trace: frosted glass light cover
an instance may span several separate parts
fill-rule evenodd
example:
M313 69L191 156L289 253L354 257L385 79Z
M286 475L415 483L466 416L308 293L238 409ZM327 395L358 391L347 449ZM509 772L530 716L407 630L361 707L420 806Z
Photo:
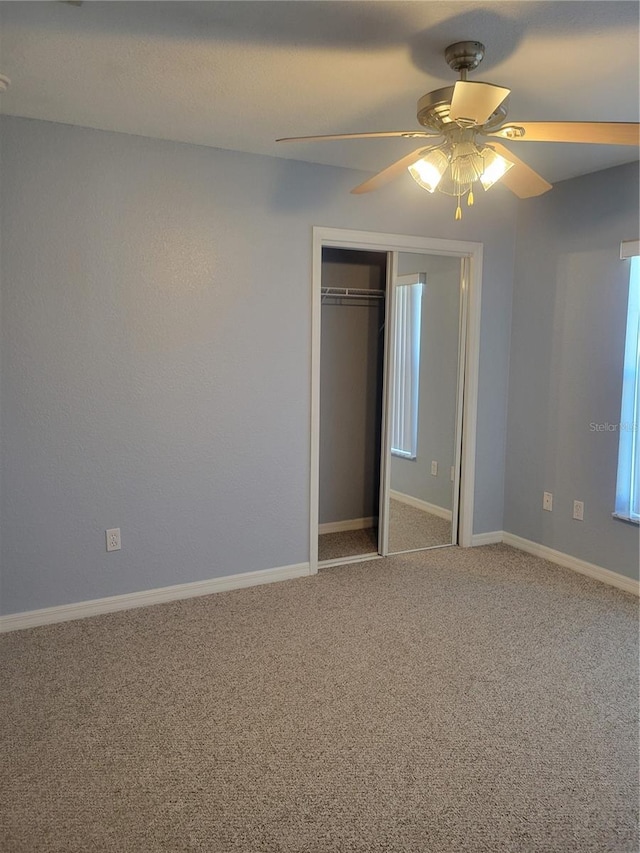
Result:
M443 175L449 164L447 156L440 150L435 150L430 152L423 158L407 168L414 180L422 187L432 193L434 192L441 180Z
M484 168L483 172L479 178L485 190L487 190L502 177L514 165L502 157L490 148L486 148L483 152Z

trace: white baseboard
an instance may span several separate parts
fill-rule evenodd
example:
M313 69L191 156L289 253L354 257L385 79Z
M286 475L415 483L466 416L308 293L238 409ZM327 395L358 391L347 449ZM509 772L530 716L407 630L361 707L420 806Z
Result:
M504 540L504 531L499 530L497 531L493 531L477 534L473 534L471 545L474 546L478 546L502 543Z
M96 615L146 606L306 576L310 574L309 562L294 565L237 574L207 580L164 587L7 615L0 616L0 633L89 617ZM501 542L526 552L636 595L640 595L640 584L636 580L524 538L502 531L474 534L472 541L473 546L493 544ZM368 559L377 558L372 554ZM346 558L346 562L355 558Z
M389 491L390 498L418 509L449 521L452 521L452 511L434 504L430 503L394 490Z
M350 519L334 522L318 524L318 535L364 529L366 529L377 526L378 522L378 517L362 518Z
M523 538L510 533L504 532L502 541L506 544L554 563L636 595L640 594L639 582L626 576L588 562L571 555L557 551L541 544Z
M309 562L294 565L254 571L205 580L130 593L18 613L0 616L0 633L78 619L117 611L142 607L178 600L291 579L311 574Z

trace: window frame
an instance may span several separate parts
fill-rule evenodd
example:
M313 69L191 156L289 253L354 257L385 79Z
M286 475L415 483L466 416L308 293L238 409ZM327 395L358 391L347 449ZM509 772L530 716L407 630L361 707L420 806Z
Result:
M620 258L630 260L629 268L628 293L620 422L618 426L618 463L616 481L615 509L613 517L629 523L640 525L640 347L640 241L628 241L621 244Z
M422 331L422 305L427 275L423 272L397 276L393 289L394 307L394 329L393 344L395 352L392 385L390 454L395 457L413 461L417 460L418 440L418 421L421 337ZM407 317L412 339L403 338L399 335L401 314L399 303L401 288L416 288L409 296L406 308L402 313Z

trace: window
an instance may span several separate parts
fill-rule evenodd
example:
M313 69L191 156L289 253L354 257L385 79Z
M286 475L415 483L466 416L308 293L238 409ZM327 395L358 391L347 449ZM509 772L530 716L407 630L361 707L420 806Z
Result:
M619 448L615 511L614 515L625 520L640 523L640 345L640 260L638 249L638 242L622 244L621 257L631 257L627 321L624 359L622 401L619 429Z
M395 323L393 392L391 418L391 454L415 460L417 453L418 401L422 299L425 273L398 277L395 290Z

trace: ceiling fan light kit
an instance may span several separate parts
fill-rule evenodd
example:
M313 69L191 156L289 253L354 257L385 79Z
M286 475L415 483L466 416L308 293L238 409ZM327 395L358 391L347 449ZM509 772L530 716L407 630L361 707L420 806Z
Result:
M408 167L411 177L423 188L432 193L437 190L447 195L456 197L458 202L455 215L456 221L462 218L461 198L466 195L468 207L474 204L473 185L477 180L486 191L505 175L514 164L498 154L491 147L478 145L473 132L460 129L458 133L452 132L446 142L432 149L422 158Z
M478 41L463 41L447 46L444 57L450 67L461 75L454 85L428 92L417 103L417 119L424 131L393 131L284 138L277 142L384 137L418 138L430 140L434 143L406 155L352 190L356 195L377 189L407 170L417 184L431 193L438 191L457 198L456 221L462 218L461 199L466 196L469 207L474 203L473 186L478 183L486 190L500 181L519 198L535 197L551 189L552 185L511 152L498 140L519 141L584 143L638 146L638 123L560 122L510 122L506 125L508 89L491 83L468 81L467 74L478 66L484 57L485 47Z

